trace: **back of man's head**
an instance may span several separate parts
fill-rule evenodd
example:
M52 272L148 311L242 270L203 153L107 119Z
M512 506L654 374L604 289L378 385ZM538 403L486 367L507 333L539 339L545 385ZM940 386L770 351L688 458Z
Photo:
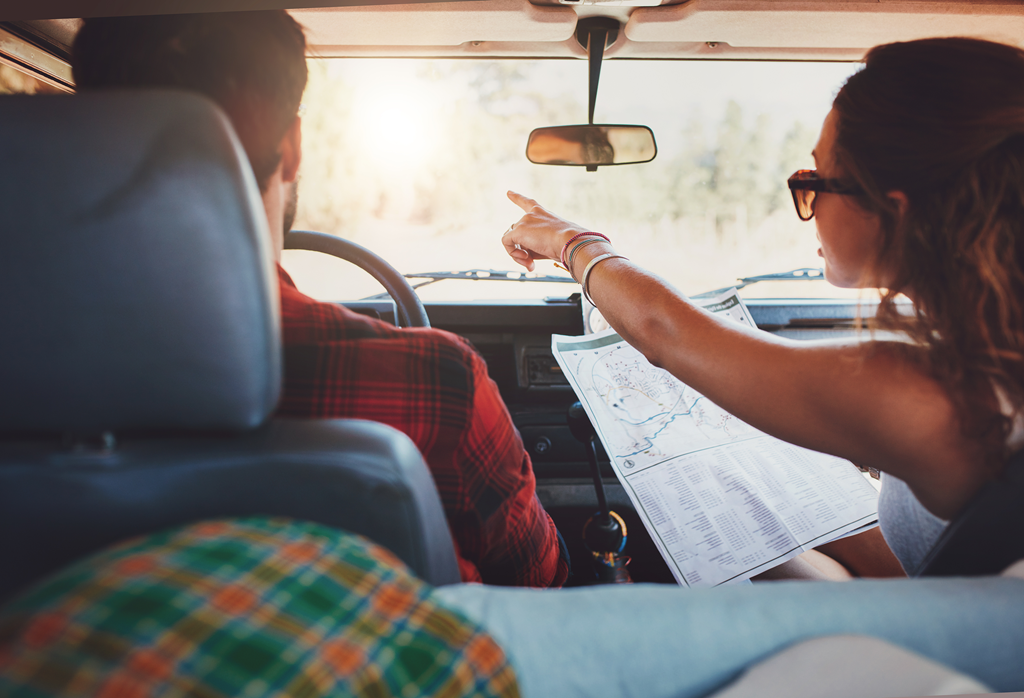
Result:
M304 35L300 26L284 11L250 12L103 18L86 19L75 40L71 58L77 88L176 88L198 92L210 98L227 113L248 156L262 191L280 162L279 144L296 117L307 78Z

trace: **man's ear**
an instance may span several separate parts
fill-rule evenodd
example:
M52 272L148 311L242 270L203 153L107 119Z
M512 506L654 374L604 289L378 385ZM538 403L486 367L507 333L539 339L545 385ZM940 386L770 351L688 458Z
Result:
M280 148L281 156L282 182L293 182L297 179L302 157L301 117L297 116L283 137Z
M909 208L909 201L907 196L904 192L897 190L894 190L887 192L886 196L896 204L899 218L902 219Z

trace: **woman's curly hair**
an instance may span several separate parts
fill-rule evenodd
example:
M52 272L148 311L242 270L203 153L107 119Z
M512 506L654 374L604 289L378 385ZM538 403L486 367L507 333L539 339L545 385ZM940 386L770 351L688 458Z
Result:
M888 281L875 319L878 327L903 331L921 348L927 370L946 387L955 404L964 434L987 444L988 464L995 469L1003 462L1012 419L1001 412L992 390L998 388L1017 412L1024 400L1024 51L1012 46L968 38L943 38L881 45L867 53L864 69L850 77L833 102L838 122L834 153L838 171L865 190L860 205L880 218L883 237L876 262ZM914 298L914 314L901 313L895 299L902 292ZM886 194L903 191L908 202L901 216L897 201Z

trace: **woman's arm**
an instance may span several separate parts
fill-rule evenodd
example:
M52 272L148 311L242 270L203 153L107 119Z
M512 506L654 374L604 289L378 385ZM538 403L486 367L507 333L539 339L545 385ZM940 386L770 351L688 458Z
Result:
M609 258L590 269L588 292L612 327L647 358L751 425L794 444L840 456L891 473L907 482L924 505L937 515L946 518L958 511L985 479L979 447L961 435L952 403L943 389L911 360L907 344L880 341L808 342L787 340L719 318L698 307L667 282L624 259ZM549 213L529 198L509 194L527 213L504 236L503 241L514 260L532 269L534 259L557 259L565 242L584 230ZM571 265L578 278L591 260L614 250L604 241L582 247Z

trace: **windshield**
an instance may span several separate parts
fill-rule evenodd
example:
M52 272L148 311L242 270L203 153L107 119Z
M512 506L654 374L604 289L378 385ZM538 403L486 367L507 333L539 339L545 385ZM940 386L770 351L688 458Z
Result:
M686 294L697 294L736 283L736 279L820 265L813 224L798 220L785 181L794 170L813 167L811 152L835 92L859 64L786 62L608 60L603 63L595 122L646 124L654 130L659 151L655 161L586 172L584 168L531 165L524 155L530 130L543 126L587 122L587 63L581 60L312 59L303 110L304 153L296 227L335 234L372 249L404 273L517 268L500 245L500 235L522 214L504 195L509 188L526 194L560 215L610 236L618 251L670 281ZM380 285L352 266L316 253L287 251L284 262L302 290L323 300L351 300L380 293ZM424 300L565 297L579 288L569 284L445 280L420 290ZM856 297L859 292L838 290L824 282L767 281L743 289L744 297ZM564 274L547 261L537 265L539 274Z

